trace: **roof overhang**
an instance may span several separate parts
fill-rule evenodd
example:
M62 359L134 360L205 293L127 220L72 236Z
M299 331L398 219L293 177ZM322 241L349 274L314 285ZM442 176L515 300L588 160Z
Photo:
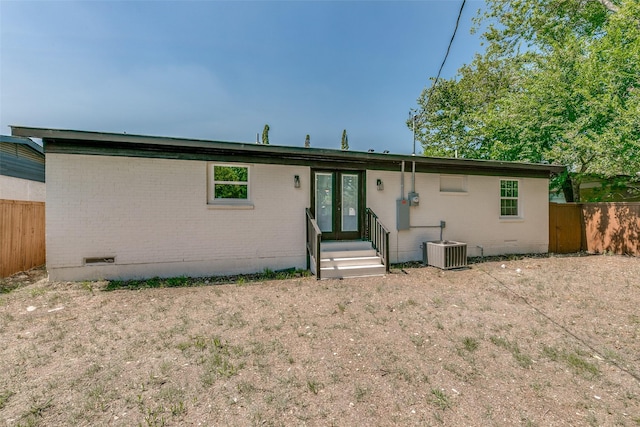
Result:
M511 162L430 157L337 150L329 149L282 146L195 139L70 130L15 126L11 126L13 136L42 138L45 153L55 153L158 158L276 164L307 165L316 167L356 169L399 170L403 162L414 164L417 172L456 173L479 175L500 175L546 177L563 172L566 168L560 165L538 164Z

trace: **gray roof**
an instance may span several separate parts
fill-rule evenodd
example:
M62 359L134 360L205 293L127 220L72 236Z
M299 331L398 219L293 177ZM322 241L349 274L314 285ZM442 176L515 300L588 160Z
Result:
M29 138L25 137L18 137L14 136L0 135L0 142L4 142L8 143L25 145L37 153L44 154L43 147L35 142Z
M0 175L8 176L41 182L45 182L45 157L43 147L28 138L0 135Z

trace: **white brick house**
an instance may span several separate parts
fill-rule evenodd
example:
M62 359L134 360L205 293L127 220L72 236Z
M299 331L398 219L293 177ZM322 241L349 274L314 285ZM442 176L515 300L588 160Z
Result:
M308 256L308 228L319 227L322 241L366 241L372 232L366 228L373 212L389 232L385 264L422 259L421 242L443 238L465 242L470 256L512 253L542 253L548 250L548 181L551 174L564 170L561 166L435 158L184 139L22 127L13 126L13 135L42 138L46 152L46 191L47 267L52 279L67 280L218 275L257 272L264 269L307 268L310 258L313 272L317 255ZM412 191L420 195L416 205L409 196Z

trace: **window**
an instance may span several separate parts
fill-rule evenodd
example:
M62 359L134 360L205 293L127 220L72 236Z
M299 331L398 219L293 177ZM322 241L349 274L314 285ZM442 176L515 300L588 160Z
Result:
M519 217L519 182L516 180L500 180L500 215L503 217Z
M453 193L467 193L467 177L464 175L440 175L440 192Z
M236 203L249 202L250 198L249 183L249 166L225 165L214 164L216 165L211 165L210 174L209 203Z

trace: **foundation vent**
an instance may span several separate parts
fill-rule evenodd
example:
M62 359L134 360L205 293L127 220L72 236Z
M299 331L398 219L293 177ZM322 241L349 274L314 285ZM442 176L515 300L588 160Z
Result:
M454 241L436 241L434 242L425 242L423 245L423 255L425 264L444 269L450 269L459 268L467 266L467 244Z
M84 264L87 265L111 264L112 264L116 261L114 257L92 257L90 258L84 258Z

